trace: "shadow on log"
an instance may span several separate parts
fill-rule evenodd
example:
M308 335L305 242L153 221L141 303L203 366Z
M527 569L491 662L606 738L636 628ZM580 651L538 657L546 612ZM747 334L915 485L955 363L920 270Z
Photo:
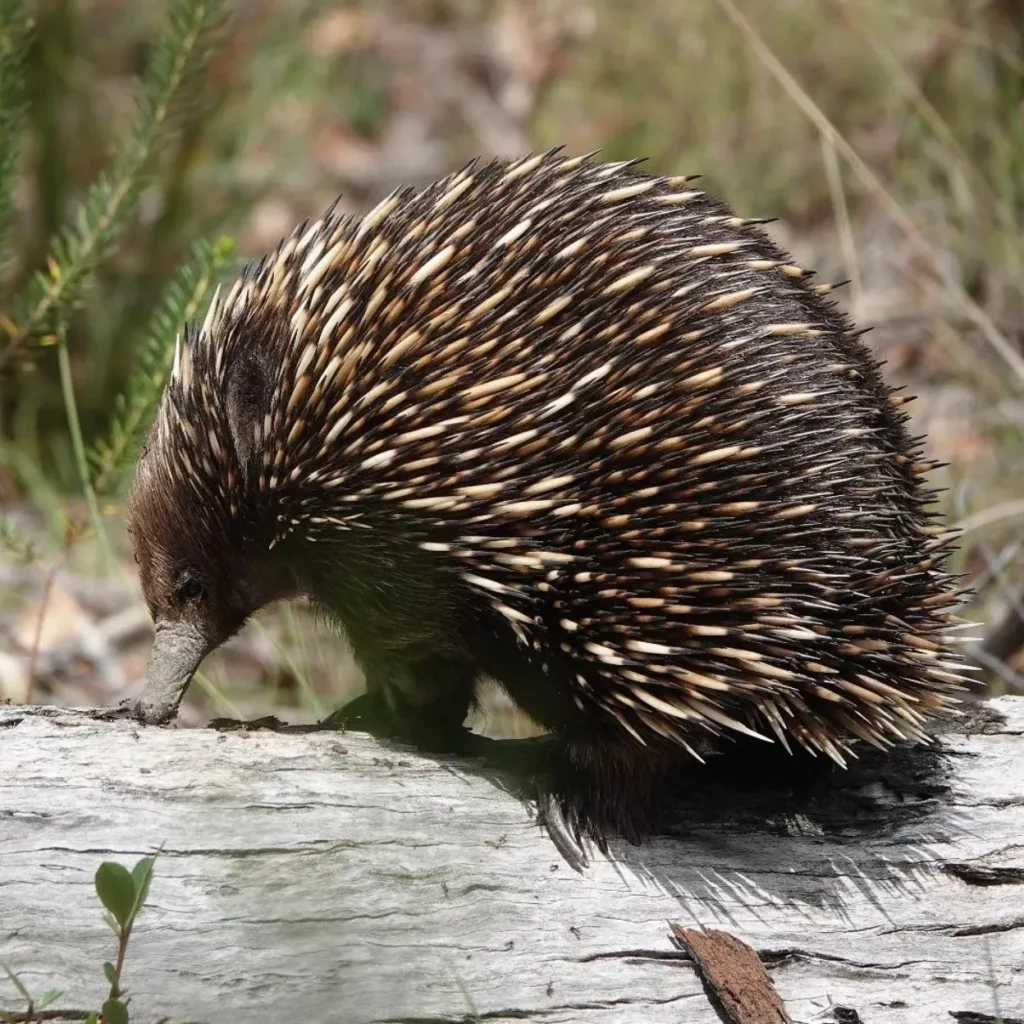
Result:
M104 858L130 862L164 843L147 907L138 921L125 975L135 1020L206 1021L414 1022L505 1021L716 1024L720 1019L691 960L673 944L668 923L725 930L757 949L793 1021L901 1024L1024 1018L1024 699L1003 697L949 724L935 746L865 753L847 769L757 745L693 768L666 806L664 835L639 848L613 841L607 858L591 850L591 865L581 876L567 868L530 812L493 774L473 764L425 756L354 733L158 729L98 721L85 712L0 706L0 954L34 992L57 986L75 1006L102 1002L101 964L112 948L91 886L95 869Z

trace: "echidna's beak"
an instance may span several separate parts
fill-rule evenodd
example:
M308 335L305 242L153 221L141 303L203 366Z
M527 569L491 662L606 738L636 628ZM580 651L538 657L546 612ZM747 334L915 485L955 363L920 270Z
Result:
M214 646L197 627L185 621L169 622L157 622L145 684L137 706L138 716L147 723L158 724L171 720L175 715L192 678L204 658Z

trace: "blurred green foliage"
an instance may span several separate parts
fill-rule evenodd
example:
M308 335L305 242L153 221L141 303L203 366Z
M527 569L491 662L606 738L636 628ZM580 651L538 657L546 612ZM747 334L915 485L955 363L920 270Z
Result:
M0 499L24 494L37 503L94 489L101 500L121 495L184 320L202 311L213 284L272 241L263 219L282 234L342 190L354 210L404 180L414 184L421 168L393 147L426 94L438 94L451 109L447 122L423 121L446 169L488 148L455 97L474 89L493 97L518 73L535 93L521 123L525 146L564 144L573 152L601 148L608 158L647 156L654 171L703 174L745 216L779 216L796 236L850 217L855 226L891 203L977 307L1018 350L1024 308L1024 0L777 0L648 0L642 5L576 0L163 0L139 5L123 0L0 0ZM953 362L994 410L1019 386L996 359L978 360L978 348L962 344ZM873 177L857 173L834 139L850 147ZM433 46L437 55L416 78L410 69ZM951 321L946 332L955 351L962 326ZM381 26L404 28L385 45ZM456 68L460 45L474 59Z
M297 33L311 9L287 13L285 32L276 36L265 23L273 4L233 6L220 0L176 0L154 5L115 5L126 18L111 34L112 5L61 0L29 6L19 0L0 0L0 360L0 433L6 489L37 491L28 465L59 491L75 491L94 483L111 496L121 492L140 438L151 418L178 331L198 312L217 280L235 268L230 232L255 198L242 175L218 182L219 169L229 168L251 119L236 116L260 91L244 84L255 50L260 71L273 66L276 51ZM75 445L74 417L90 450L87 477ZM67 350L72 394L62 381L60 350ZM295 66L277 71L285 79Z

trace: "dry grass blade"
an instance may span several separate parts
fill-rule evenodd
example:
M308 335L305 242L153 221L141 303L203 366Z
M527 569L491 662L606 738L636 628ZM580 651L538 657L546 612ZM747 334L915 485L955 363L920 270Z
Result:
M991 525L1005 521L1024 518L1024 499L1018 499L1004 502L963 518L949 528L960 532L962 536Z
M864 292L858 263L851 219L842 179L841 169L836 152L834 141L831 137L821 136L822 154L830 193L835 212L840 245L846 265L846 272L851 282L852 303L856 319L862 307Z
M982 174L942 115L928 99L919 83L905 69L896 55L872 32L863 24L856 7L850 5L843 0L837 0L837 14L843 19L843 23L862 37L899 90L913 105L914 110L929 127L943 146L945 154L953 154L957 168L964 178L970 180L972 188L984 193L1003 224L1007 224L1008 212L1004 204L1000 202L986 177Z
M1024 360L1007 338L1002 334L985 311L968 294L961 283L945 268L941 257L902 207L848 141L839 133L826 115L780 61L754 27L732 0L716 0L720 7L744 37L753 53L764 65L823 136L832 140L837 152L846 160L868 191L876 197L911 245L929 265L971 322L977 327L985 339L1024 385Z

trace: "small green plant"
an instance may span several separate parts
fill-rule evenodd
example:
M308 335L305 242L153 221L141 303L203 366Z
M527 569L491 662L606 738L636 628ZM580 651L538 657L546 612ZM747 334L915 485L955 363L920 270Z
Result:
M133 926L147 899L156 855L140 859L130 870L118 862L104 861L95 872L95 890L106 911L104 919L117 938L116 960L103 963L104 976L110 987L107 997L99 1011L66 1010L59 1013L63 1019L84 1019L85 1024L126 1024L130 1021L128 1003L122 984L122 975ZM0 1022L7 1024L31 1024L37 1020L54 1018L52 1013L40 1018L40 1011L56 1002L63 993L57 990L49 990L37 999L33 997L19 977L8 965L0 965L26 1005L24 1011L0 1010Z
M130 1018L121 983L122 972L133 925L147 898L151 880L155 857L144 857L130 871L118 862L103 862L97 870L95 880L96 891L107 912L105 920L117 938L118 945L116 963L108 962L103 963L104 974L110 985L110 991L99 1015L93 1013L87 1020L87 1024L127 1024Z
M0 1021L9 1022L32 1021L38 1013L54 1003L63 993L58 990L49 990L37 999L32 996L20 979L7 965L0 965L26 1005L26 1011L19 1013L0 1010Z

